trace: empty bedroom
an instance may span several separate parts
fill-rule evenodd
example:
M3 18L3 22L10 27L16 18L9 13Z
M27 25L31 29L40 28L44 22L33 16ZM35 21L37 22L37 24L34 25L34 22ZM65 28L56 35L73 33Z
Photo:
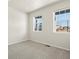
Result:
M68 0L9 0L8 3L8 59L70 59L70 1Z

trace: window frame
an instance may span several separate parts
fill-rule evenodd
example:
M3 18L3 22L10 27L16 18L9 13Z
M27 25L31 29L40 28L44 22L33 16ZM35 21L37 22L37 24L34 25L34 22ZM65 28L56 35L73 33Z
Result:
M70 11L70 8L66 8L68 9L63 9L57 10L53 12L53 32L56 33L71 33L67 31L65 32L57 32L56 29L57 29L56 26L56 17L55 13L61 11L65 10L65 11L69 9ZM69 11L69 13L70 13L70 12ZM69 18L69 20L70 20L70 19ZM67 23L67 25L68 25L68 24Z
M33 29L33 32L42 32L43 31L43 17L41 16L42 23L41 21L42 24L42 27L41 28L42 30L37 30L39 29L35 30L36 22L35 24L36 19L35 18L40 16L36 16L34 17L33 18L33 27L32 25ZM37 24L37 26L38 26L38 25Z

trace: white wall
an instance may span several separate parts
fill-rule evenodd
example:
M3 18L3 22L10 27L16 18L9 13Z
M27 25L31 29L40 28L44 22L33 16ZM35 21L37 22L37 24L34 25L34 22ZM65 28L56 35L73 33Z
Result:
M61 48L69 50L70 42L69 44L70 38L70 34L68 33L54 33L53 30L53 12L57 10L62 9L70 8L70 2L68 1L61 1L63 2L59 2L55 4L51 4L51 5L45 7L38 10L34 11L30 13L29 14L29 30L28 28L29 32L29 39L31 40L45 44L49 44L49 45ZM42 16L43 18L43 31L41 32L33 32L33 17L36 16Z
M9 45L12 44L23 41L27 40L27 14L24 13L15 9L11 7L8 7L8 33L9 31L8 36L8 40L9 44L8 42Z

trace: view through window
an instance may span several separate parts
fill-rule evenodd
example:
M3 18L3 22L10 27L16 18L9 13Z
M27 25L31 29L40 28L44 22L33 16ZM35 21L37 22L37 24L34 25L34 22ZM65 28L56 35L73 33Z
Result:
M70 32L70 9L65 9L67 10L63 10L55 12L55 16L56 28L56 32Z
M36 16L38 17L34 17L33 22L33 30L36 31L42 31L42 16Z

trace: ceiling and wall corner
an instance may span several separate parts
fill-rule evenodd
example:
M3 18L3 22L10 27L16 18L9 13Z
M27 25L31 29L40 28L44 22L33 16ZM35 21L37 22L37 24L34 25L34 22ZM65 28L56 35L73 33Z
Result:
M23 12L27 12L25 13L31 12L35 10L39 9L50 4L52 4L59 1L64 1L62 0L9 0L9 4L8 5L19 10Z

